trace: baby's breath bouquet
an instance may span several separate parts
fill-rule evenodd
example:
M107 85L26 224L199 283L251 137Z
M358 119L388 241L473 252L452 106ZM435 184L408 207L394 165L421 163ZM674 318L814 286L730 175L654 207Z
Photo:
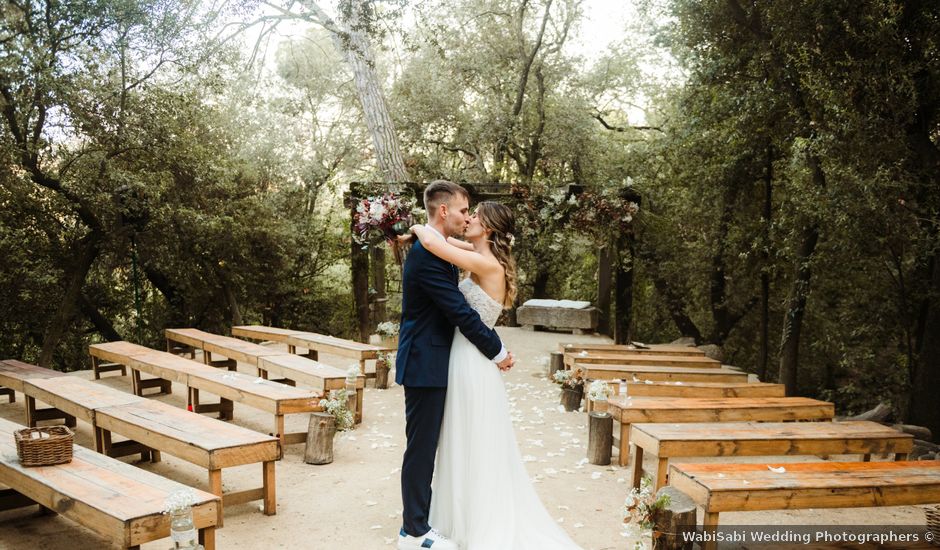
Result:
M343 389L336 392L335 396L328 399L321 399L319 404L325 408L327 412L335 418L336 428L339 431L345 431L353 428L355 420L352 412L348 408L348 394L347 390Z
M579 369L572 370L574 371L562 370L556 371L553 375L553 381L558 384L564 389L575 389L582 388L585 382L582 371Z
M609 384L604 380L595 380L589 385L588 393L590 398L595 401L606 401L612 394L612 390Z
M399 336L400 324L392 321L384 321L386 322L379 323L376 328L376 333L383 337L389 338Z
M622 509L623 523L626 530L635 536L641 536L645 533L650 533L653 540L657 539L661 534L655 523L655 514L664 509L670 504L670 497L665 493L657 497L653 490L652 481L648 476L644 476L641 481L640 488L633 488L626 498ZM643 548L642 542L636 542L634 548Z

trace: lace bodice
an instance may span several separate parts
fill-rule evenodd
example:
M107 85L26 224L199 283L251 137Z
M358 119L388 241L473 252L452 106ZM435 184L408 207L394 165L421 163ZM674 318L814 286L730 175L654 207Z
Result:
M459 288L465 297L468 303L480 316L484 324L491 328L494 327L503 309L501 304L496 301L490 296L477 284L469 277L460 281Z

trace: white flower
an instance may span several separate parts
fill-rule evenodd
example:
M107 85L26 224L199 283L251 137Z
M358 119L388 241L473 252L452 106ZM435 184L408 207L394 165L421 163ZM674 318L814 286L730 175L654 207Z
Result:
M386 209L384 205L379 202L372 202L370 206L369 216L371 220L378 221L382 220L386 213Z

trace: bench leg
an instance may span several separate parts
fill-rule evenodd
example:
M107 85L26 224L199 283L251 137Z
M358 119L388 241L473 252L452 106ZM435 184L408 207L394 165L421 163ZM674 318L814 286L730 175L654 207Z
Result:
M25 418L26 416L25 422L28 427L36 427L36 405L35 398L27 395L26 397Z
M871 454L864 454L862 460L864 462L870 462L871 460Z
M357 396L355 416L355 423L361 423L363 419L363 406L364 388L357 388L356 391Z
M142 397L142 393L140 373L138 370L131 368L132 377L132 390L133 394Z
M276 497L275 474L275 461L267 461L263 463L263 501L264 509L263 511L265 515L276 515Z
M286 449L286 440L284 415L275 415L275 433L271 435L273 435L278 438L279 438L282 449Z
M205 550L216 550L215 535L216 527L207 527L199 530L198 536L199 538L199 543L203 546Z
M289 343L287 347L288 349L288 353L291 354L295 354L296 352L296 346L290 344Z
M657 471L654 489L655 492L667 484L668 466L668 457L657 457Z
M643 465L644 450L642 447L635 445L633 463L633 488L640 489L643 471L642 467Z
M234 404L232 400L224 398L220 398L219 409L219 419L224 420L233 420L234 416Z
M895 453L895 461L904 461L908 460L908 453Z
M629 462L629 452L630 448L629 444L630 434L630 423L621 423L620 432L619 461L619 465L623 467L627 466Z
M708 512L706 508L704 513L703 530L705 533L713 535L711 540L702 544L702 550L717 550L717 543L714 539L714 535L716 534L719 520L719 513L715 512Z
M364 377L366 374L366 361L363 359L359 361L360 367L360 372Z
M0 388L0 395L4 395L4 394L8 396L8 403L15 403L15 391L11 388Z
M221 469L211 469L208 471L209 487L209 492L217 496L222 497L222 473Z

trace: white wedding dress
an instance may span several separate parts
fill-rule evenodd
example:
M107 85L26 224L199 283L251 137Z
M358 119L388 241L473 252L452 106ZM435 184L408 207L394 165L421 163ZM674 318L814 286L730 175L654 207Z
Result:
M456 543L461 550L580 550L548 513L538 498L521 458L510 417L509 404L500 370L456 329L450 355L448 387L432 491L430 522L433 527ZM503 307L468 277L458 287L487 326L494 327Z

